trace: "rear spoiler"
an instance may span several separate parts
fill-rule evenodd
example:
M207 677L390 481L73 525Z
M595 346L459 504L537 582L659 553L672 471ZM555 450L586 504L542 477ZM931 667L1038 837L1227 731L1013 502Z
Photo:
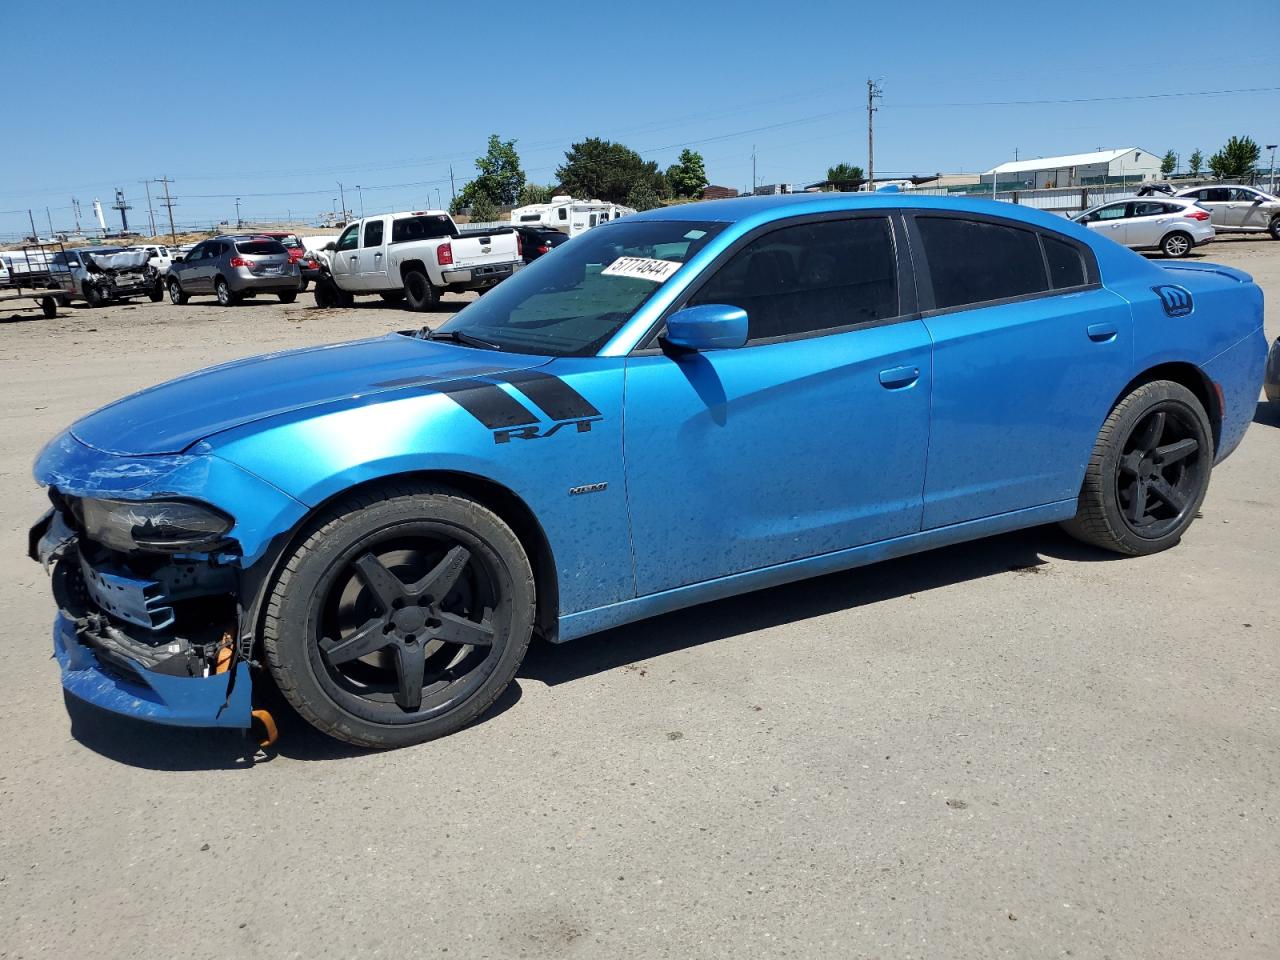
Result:
M1187 263L1179 262L1163 262L1159 264L1164 270L1174 274L1182 272L1216 274L1241 283L1252 283L1253 279L1250 274L1232 267L1218 264Z

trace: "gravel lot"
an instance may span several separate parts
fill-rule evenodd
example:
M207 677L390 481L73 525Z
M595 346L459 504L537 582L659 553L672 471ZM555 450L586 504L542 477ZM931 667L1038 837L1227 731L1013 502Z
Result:
M145 303L94 311L77 304L49 322L30 312L0 326L0 490L6 543L0 594L9 625L0 665L0 957L674 957L991 957L1232 958L1280 956L1280 697L1280 599L1275 572L1280 416L1262 407L1242 447L1215 475L1201 518L1176 550L1130 561L1084 549L1052 528L1026 531L693 609L558 647L534 647L517 683L481 723L444 741L391 753L362 753L327 740L286 714L276 755L256 758L239 735L146 727L63 701L48 639L52 608L46 576L24 556L27 529L46 504L28 469L41 443L73 419L118 395L199 366L248 354L417 326L422 318L382 305L318 312L306 294L293 306L263 302L232 309ZM1280 243L1235 237L1214 243L1205 257L1248 269L1268 291L1269 334L1280 334Z

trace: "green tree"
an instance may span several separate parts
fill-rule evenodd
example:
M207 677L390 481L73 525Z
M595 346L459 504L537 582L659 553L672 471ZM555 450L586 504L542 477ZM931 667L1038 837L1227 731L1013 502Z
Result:
M1198 177L1203 169L1204 158L1202 153L1198 147L1189 157L1189 172L1194 177Z
M843 163L839 163L828 168L827 179L843 191L848 190L855 190L864 180L864 171L860 166Z
M1260 154L1260 149L1257 143L1247 136L1243 137L1232 136L1224 146L1209 159L1209 168L1215 178L1222 179L1245 179L1253 176Z
M625 199L625 205L639 211L652 209L660 205L660 198L652 183L641 181L633 186Z
M571 145L565 156L565 161L557 170L557 177L566 192L580 199L599 199L616 203L625 203L633 190L643 185L647 187L659 198L669 191L666 179L659 171L656 163L644 160L634 151L624 145L592 137Z
M681 198L699 197L709 181L706 175L704 159L699 152L686 148L680 154L677 162L668 167L665 176L673 196Z
M553 194L553 187L530 183L526 183L520 192L518 200L519 205L525 205L545 203L549 201Z
M489 137L487 154L475 160L478 175L466 184L450 208L455 213L464 208L472 207L483 199L494 207L516 205L526 181L515 146L515 139L504 141L495 133Z
M1171 148L1162 159L1160 169L1162 176L1168 178L1176 169L1178 157Z
M479 195L470 206L469 216L472 222L493 222L499 220L500 212L497 205L484 195Z

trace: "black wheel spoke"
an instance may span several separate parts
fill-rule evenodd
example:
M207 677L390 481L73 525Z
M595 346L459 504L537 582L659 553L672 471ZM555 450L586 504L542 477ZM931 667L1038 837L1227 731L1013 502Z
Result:
M1132 477L1138 476L1143 455L1141 451L1134 451L1122 456L1119 461L1119 468L1122 474Z
M1131 486L1130 501L1126 514L1130 522L1136 525L1141 522L1146 513L1147 507L1147 484L1139 479Z
M1141 434L1135 438L1137 448L1145 452L1150 452L1156 448L1163 434L1166 420L1166 413L1162 410L1157 410L1149 418L1143 427Z
M421 705L425 671L425 642L415 642L397 643L394 648L395 654L397 678L396 703L403 709L409 711L417 711Z
M426 595L437 601L443 600L455 586L470 560L470 552L460 545L454 545L425 577L408 587L408 592L416 597Z
M373 594L385 613L389 613L398 601L404 601L407 586L397 577L373 553L366 553L355 562L354 567L359 577Z
M321 640L320 647L332 664L337 665L362 657L388 646L392 641L384 628L386 621L382 618L374 618L367 621L351 635L344 639L336 640L326 637Z
M1163 446L1157 447L1154 452L1157 463L1163 467L1186 458L1199 450L1199 442L1193 438L1187 438Z
M494 639L494 631L487 618L482 622L476 622L448 612L441 612L440 617L440 626L433 630L433 636L448 643L475 646L492 646Z
M1181 513L1187 505L1187 501L1184 495L1162 478L1156 477L1151 480L1150 487L1152 493L1177 513Z

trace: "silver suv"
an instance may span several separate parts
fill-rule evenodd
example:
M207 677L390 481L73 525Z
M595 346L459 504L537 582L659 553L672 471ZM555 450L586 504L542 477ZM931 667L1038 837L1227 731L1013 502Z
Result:
M1174 197L1192 199L1210 212L1212 224L1219 233L1244 232L1267 232L1273 239L1280 240L1280 198L1252 187L1233 185L1220 186L1202 186L1179 190Z
M192 295L213 294L221 306L232 306L245 298L260 294L276 294L282 303L292 303L296 298L301 284L298 264L291 263L287 250L278 240L264 236L234 235L216 237L198 244L184 256L174 259L166 278L170 299L175 305L185 304Z

